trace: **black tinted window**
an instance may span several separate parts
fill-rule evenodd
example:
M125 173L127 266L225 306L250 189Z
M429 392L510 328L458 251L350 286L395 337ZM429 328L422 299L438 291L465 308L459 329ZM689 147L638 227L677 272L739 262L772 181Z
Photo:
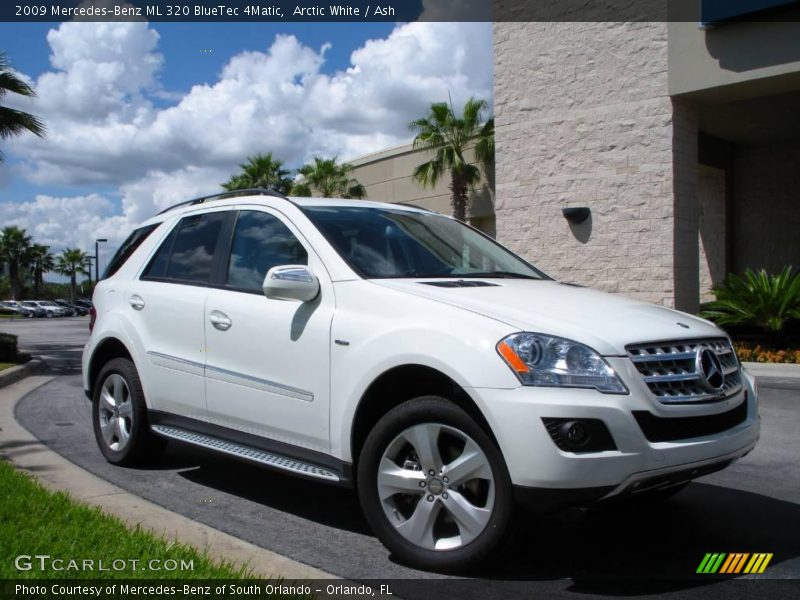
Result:
M209 283L215 248L227 213L218 212L185 217L162 244L143 276L150 278L163 278L194 283Z
M126 239L113 256L102 276L103 280L115 274L125 263L128 259L144 241L158 226L158 223L137 229Z
M286 226L277 218L267 213L255 211L241 211L235 226L227 277L227 285L234 288L260 292L267 271L274 266L293 264L307 264L308 258L306 250Z

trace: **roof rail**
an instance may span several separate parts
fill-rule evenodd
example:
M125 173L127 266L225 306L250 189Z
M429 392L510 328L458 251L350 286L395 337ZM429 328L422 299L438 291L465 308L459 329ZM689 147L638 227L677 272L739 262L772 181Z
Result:
M169 207L159 212L158 215L166 213L180 207L198 205L210 200L215 200L235 197L245 195L262 195L280 198L286 200L290 200L287 196L273 189L263 188L248 188L250 189L233 190L184 201Z

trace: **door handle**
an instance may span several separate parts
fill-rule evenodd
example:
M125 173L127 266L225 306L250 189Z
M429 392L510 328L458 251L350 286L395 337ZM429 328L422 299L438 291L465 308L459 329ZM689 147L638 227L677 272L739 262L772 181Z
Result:
M214 310L209 314L209 320L215 328L221 331L227 331L232 326L232 322L229 317L220 311Z
M130 297L129 302L131 306L134 310L140 311L145 307L145 303L142 297L138 295L134 295Z

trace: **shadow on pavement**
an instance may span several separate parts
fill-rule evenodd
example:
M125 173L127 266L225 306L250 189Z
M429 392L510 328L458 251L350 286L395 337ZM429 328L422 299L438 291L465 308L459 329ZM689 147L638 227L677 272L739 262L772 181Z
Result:
M562 579L572 579L574 592L604 595L654 594L688 589L718 583L714 576L696 575L696 570L706 552L773 552L772 567L800 555L800 506L758 494L702 483L692 483L684 492L665 502L624 510L570 510L551 516L536 516L522 512L507 551L495 565L469 576L489 578L502 589L502 582ZM369 533L354 492L269 472L257 467L209 456L195 468L182 472L181 476L193 482L331 527L361 533Z
M338 529L363 534L370 534L369 528L362 515L356 493L352 490L273 472L259 467L204 453L206 457L197 468L183 471L179 474L190 481L257 503ZM198 455L194 452L196 463Z

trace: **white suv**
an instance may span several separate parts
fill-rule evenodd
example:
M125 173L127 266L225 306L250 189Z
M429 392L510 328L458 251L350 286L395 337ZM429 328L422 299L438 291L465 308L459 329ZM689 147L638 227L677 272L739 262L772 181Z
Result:
M684 313L555 281L481 233L453 219L414 207L361 201L289 198L259 190L187 201L142 224L122 245L94 294L93 330L83 355L83 385L93 404L94 429L100 449L110 463L127 465L154 457L168 439L189 443L321 482L356 486L367 520L383 543L401 560L421 568L461 569L487 559L508 532L517 500L541 509L589 504L614 498L659 498L680 490L690 480L725 467L752 450L759 436L756 385L738 361L727 335L711 323Z

